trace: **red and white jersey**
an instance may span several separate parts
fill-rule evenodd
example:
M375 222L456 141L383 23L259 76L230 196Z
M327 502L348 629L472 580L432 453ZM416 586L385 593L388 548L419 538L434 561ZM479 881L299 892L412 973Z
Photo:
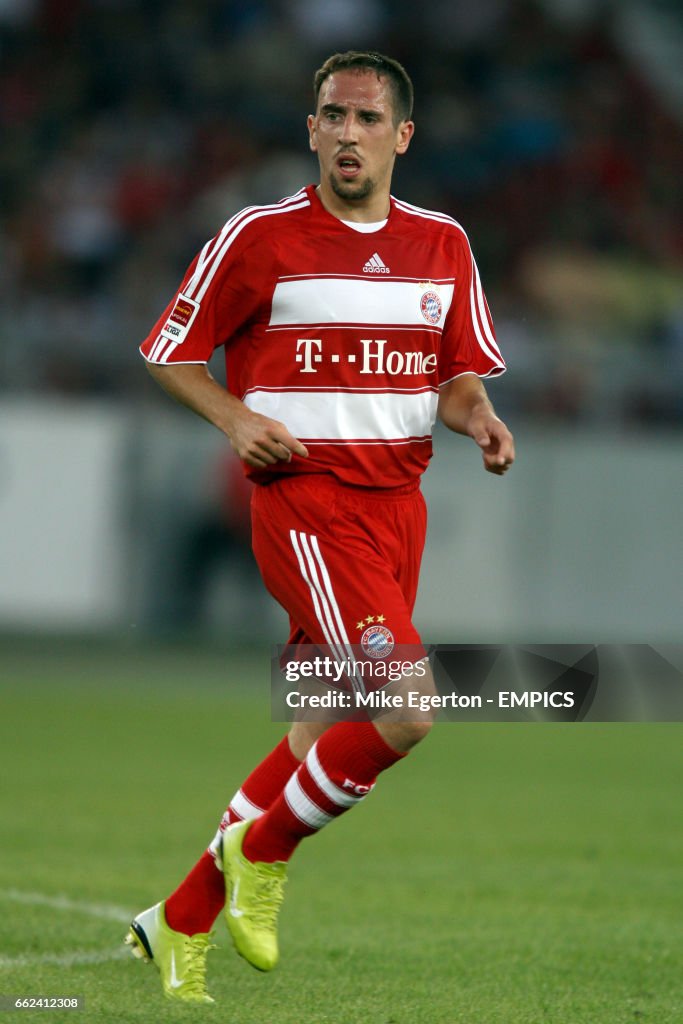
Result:
M247 208L230 219L216 237L209 241L191 264L180 289L140 349L146 359L156 364L207 363L217 346L225 346L228 388L250 408L281 422L306 445L310 457L246 472L258 482L279 474L328 472L348 484L390 488L411 482L424 471L432 454L431 437L440 386L463 373L495 376L505 371L475 262L465 232L455 220L443 214L424 210L393 198L385 227L371 233L356 231L326 211L312 185L274 205Z

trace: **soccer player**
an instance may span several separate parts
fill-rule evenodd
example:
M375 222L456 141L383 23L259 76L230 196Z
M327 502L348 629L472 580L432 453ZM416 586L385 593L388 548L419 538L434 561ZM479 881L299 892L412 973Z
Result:
M450 216L416 207L389 195L395 158L407 151L413 135L411 81L400 63L376 53L351 52L330 57L314 75L316 111L308 117L310 148L319 157L320 181L273 205L247 208L230 219L193 261L176 295L140 349L154 378L172 396L224 432L255 484L252 506L254 551L266 586L291 616L290 644L315 644L344 662L355 644L421 648L412 618L427 517L418 482L432 454L431 431L437 414L449 429L470 436L481 450L485 470L502 476L514 460L513 438L489 402L482 379L505 371L478 272L465 231ZM430 730L430 714L413 712L409 722L394 714L371 721L297 722L236 791L209 848L171 896L135 917L126 940L135 954L158 965L165 995L184 1002L212 1002L206 988L206 961L211 929L222 908L237 951L259 970L271 970L278 960L277 919L289 859L300 842L352 808L374 787L377 776L405 756ZM228 391L214 381L205 364L218 346L225 347ZM422 680L413 675L391 685L394 693L433 690L427 665Z

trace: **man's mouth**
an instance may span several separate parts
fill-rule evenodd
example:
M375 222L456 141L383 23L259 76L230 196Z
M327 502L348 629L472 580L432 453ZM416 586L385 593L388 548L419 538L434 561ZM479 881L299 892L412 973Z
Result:
M341 176L346 179L350 179L354 178L360 173L361 167L359 160L355 157L351 155L342 155L337 158L336 165Z

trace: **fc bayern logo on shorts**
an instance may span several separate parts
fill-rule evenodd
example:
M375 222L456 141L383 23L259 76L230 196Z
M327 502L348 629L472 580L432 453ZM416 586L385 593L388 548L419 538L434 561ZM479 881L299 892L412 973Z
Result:
M364 631L360 639L361 646L365 654L376 659L387 657L393 651L395 643L392 632L384 626L377 624L373 624Z
M432 325L437 325L442 315L442 304L439 296L433 291L427 291L421 296L420 307L422 315L427 322Z

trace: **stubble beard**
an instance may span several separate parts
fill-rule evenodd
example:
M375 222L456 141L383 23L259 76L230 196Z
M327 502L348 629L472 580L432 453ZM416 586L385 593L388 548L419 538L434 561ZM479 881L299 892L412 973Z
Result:
M332 171L330 174L330 184L333 191L337 197L345 201L358 201L366 199L374 192L375 187L375 183L369 176L360 182L349 182L339 181Z

